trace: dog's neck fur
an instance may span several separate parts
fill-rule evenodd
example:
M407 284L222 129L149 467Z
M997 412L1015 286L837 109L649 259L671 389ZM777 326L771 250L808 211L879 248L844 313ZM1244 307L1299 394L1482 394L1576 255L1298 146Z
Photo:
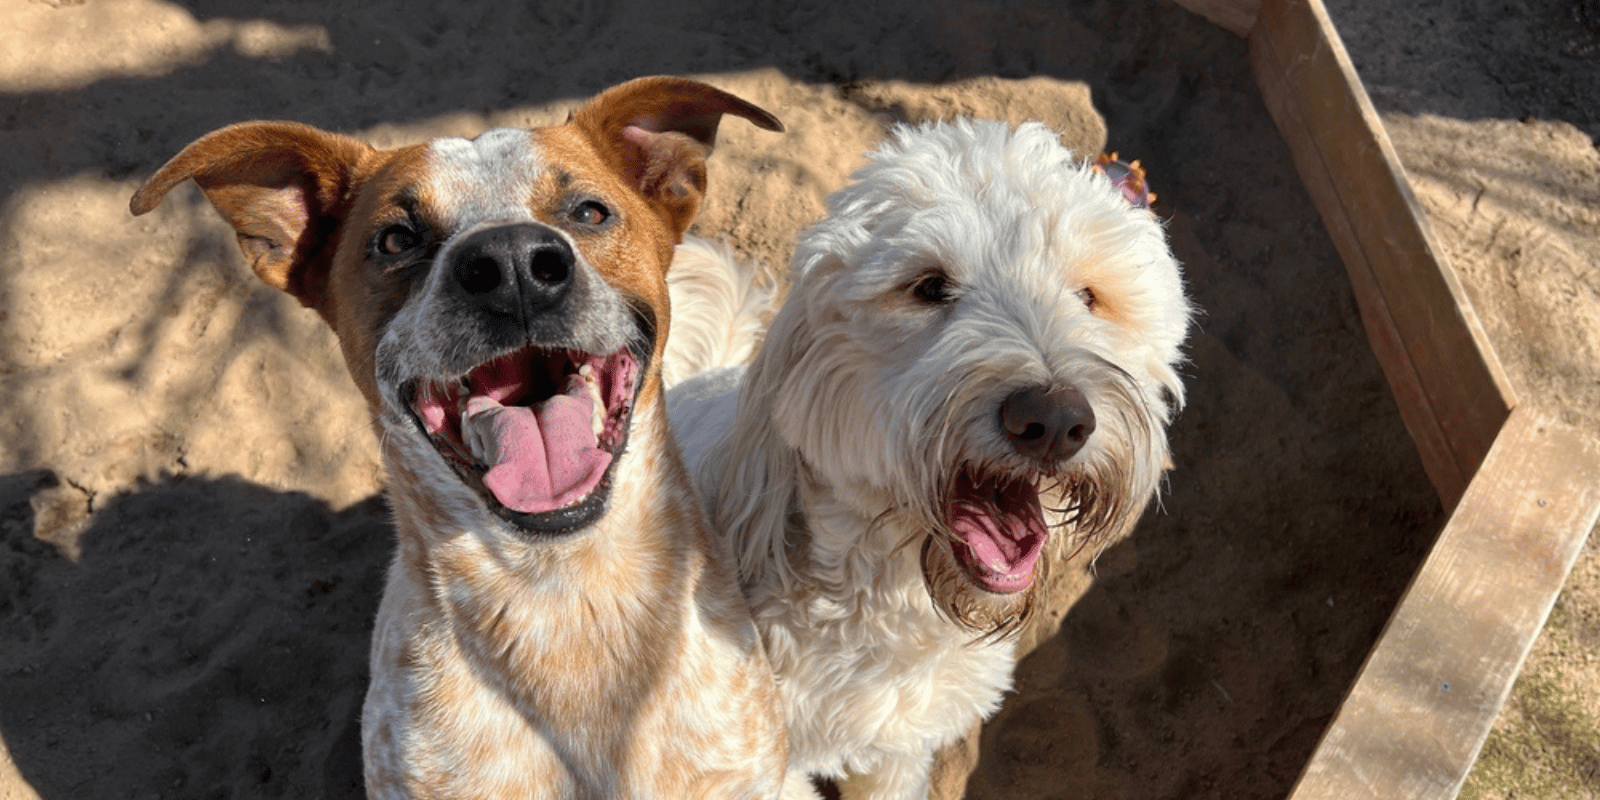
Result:
M464 741L480 740L482 748L546 753L547 772L567 774L566 796L585 798L634 796L626 769L579 773L580 765L643 765L660 762L658 749L691 747L680 725L665 724L678 735L656 736L665 721L648 713L649 699L673 688L650 684L683 677L687 671L674 661L703 659L708 645L700 629L709 628L714 640L756 647L740 617L747 612L727 579L705 580L707 572L721 568L705 557L708 538L690 492L667 490L689 482L676 451L667 446L666 421L658 404L636 411L625 464L615 475L614 506L597 524L564 540L534 541L500 529L478 529L451 514L410 465L417 456L401 437L384 437L399 543L380 620L408 626L421 622L432 629L411 638L376 633L373 670L414 675L426 683L395 682L382 708L397 713L421 694L450 700L431 704ZM598 648L608 651L607 659L583 658L581 670L568 657ZM756 674L706 675L707 680L757 681ZM440 774L450 775L451 764L436 764ZM609 687L601 696L592 691L596 684Z
M420 454L392 451L408 449L397 437L388 437L387 461L395 478L389 492L396 508L399 545L396 569L425 593L425 601L440 614L467 623L463 631L482 631L485 640L505 638L510 630L522 632L497 658L512 657L534 667L529 659L558 658L567 647L598 640L629 655L631 663L659 657L657 633L677 627L679 611L658 605L662 598L676 596L693 583L685 573L693 551L683 539L705 537L684 495L662 490L664 485L679 484L682 466L663 444L661 415L640 408L624 462L617 471L611 510L588 529L547 539L529 538L498 525L473 528L473 516L454 517L407 465ZM561 607L595 618L585 626L551 626L548 622ZM512 674L543 674L546 681L567 672L517 669ZM482 607L483 597L501 600L500 607ZM673 519L675 524L646 524L646 518ZM496 584L511 582L520 590L505 593ZM483 626L504 627L492 637ZM540 613L526 619L521 612L537 609ZM478 644L465 639L462 644L470 651Z
M877 592L902 593L910 590L911 605L917 605L916 593L922 593L921 606L928 606L917 563L916 547L925 532L919 531L884 498L881 513L865 513L850 494L819 476L798 451L790 450L785 454L794 460L796 481L792 488L793 513L788 516L787 567L827 598L831 607L850 602L852 593L870 585Z
M787 677L778 687L788 708L804 707L794 696L829 696L832 710L802 719L790 718L790 770L835 775L876 762L882 718L852 713L851 708L898 706L908 710L895 714L890 724L916 730L936 747L965 732L966 721L991 714L1008 685L1014 642L1006 639L986 639L942 613L930 597L919 553L927 533L884 497L884 513L863 512L859 490L850 502L773 433L775 446L765 451L773 460L762 467L772 479L766 498L789 509L781 531L760 534L775 551L781 549L783 580L759 580L744 574L746 590L775 670ZM862 672L893 674L906 669L941 675L935 695L927 696L921 683L900 684L890 679L860 680ZM972 646L928 649L926 642L970 638ZM802 646L784 632L798 628L811 632ZM775 567L771 561L749 565L758 571ZM847 764L839 753L855 753ZM950 719L962 720L960 727L947 725ZM762 417L741 414L741 422ZM902 692L904 697L890 698L887 692Z

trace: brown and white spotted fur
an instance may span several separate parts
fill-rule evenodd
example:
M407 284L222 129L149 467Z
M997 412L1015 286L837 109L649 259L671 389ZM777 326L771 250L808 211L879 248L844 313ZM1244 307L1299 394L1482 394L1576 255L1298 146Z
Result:
M663 412L658 362L669 326L666 268L706 189L705 162L722 114L739 115L768 130L782 130L770 113L707 85L674 78L645 78L615 87L584 104L564 125L531 131L504 129L381 152L349 138L292 123L248 122L205 135L164 166L131 199L135 215L151 211L174 185L192 178L234 229L258 276L316 310L336 332L351 374L370 405L387 467L399 545L376 621L362 734L368 795L375 798L771 798L780 794L786 741L769 668L728 560L717 556Z

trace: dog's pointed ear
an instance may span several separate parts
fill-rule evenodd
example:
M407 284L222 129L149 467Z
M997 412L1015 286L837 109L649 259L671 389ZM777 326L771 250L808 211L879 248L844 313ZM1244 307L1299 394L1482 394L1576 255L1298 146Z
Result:
M614 170L643 194L679 238L697 213L706 187L705 160L714 145L719 122L725 113L739 116L766 130L783 131L782 123L770 113L738 97L708 85L685 79L659 76L638 79L616 86L593 98L573 113L569 123L580 129Z
M193 179L223 218L234 228L243 254L261 279L328 317L326 242L335 232L357 170L374 149L356 140L297 123L277 122L247 122L220 129L189 145L151 176L130 200L130 211L137 216L153 210L173 187L187 179Z

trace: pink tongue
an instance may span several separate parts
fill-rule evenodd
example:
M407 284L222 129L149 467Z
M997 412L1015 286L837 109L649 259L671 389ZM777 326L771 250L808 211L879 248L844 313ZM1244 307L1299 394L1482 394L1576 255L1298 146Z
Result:
M563 508L582 499L597 486L613 456L600 448L592 426L594 400L579 387L575 392L557 395L535 407L505 406L493 397L477 394L468 399L463 422L464 435L484 441L480 454L490 465L482 481L504 507L521 513L538 513Z
M1048 536L1035 488L1019 480L998 488L989 482L979 487L964 475L958 480L955 493L948 510L948 522L952 531L967 547L957 549L957 556L972 578L992 592L1004 594L1019 591L1031 584L1036 564Z

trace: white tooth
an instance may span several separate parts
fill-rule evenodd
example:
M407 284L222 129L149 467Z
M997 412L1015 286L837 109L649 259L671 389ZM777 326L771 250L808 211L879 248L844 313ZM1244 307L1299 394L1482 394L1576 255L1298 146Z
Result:
M586 364L579 371L579 375L583 381L584 386L593 400L592 411L592 426L594 434L598 437L604 432L606 416L606 406L600 390L599 382L591 366Z
M464 442L472 456L481 463L491 465L498 463L498 440L493 434L494 417L499 413L499 408L478 413L472 417L462 416L462 433Z

